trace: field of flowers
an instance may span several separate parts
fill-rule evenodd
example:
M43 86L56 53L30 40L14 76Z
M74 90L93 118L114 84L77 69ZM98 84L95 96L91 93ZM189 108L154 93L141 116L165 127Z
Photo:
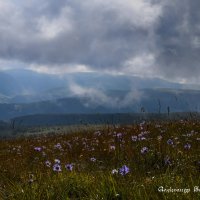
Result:
M122 199L126 200L165 199L200 199L200 150L199 146L200 140L200 122L196 120L190 121L184 120L169 122L142 122L138 124L126 126L110 126L97 130L90 129L66 134L65 132L61 133L36 135L32 136L0 140L0 199L39 200L62 200L72 199L89 200L109 200Z

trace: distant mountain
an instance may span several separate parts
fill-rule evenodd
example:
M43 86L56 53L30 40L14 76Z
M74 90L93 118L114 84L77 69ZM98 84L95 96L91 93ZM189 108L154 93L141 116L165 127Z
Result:
M144 78L133 76L129 76L121 75L117 76L105 74L91 73L71 73L60 76L37 73L29 70L8 70L0 73L0 119L8 119L19 116L37 114L46 114L55 113L59 114L72 113L122 113L133 112L137 113L144 112L148 113L152 112L156 113L161 112L175 112L200 111L200 91L198 90L182 89L190 86L170 82L155 78Z
M170 111L173 112L199 112L200 110L200 91L198 90L192 90L172 89L168 89L164 88L166 89L146 89L143 94L145 94L144 95L140 102L141 106L143 106L147 113L148 112L167 112L167 108L169 107Z
M0 120L10 119L10 118L27 115L38 114L59 114L86 113L84 114L93 113L156 113L179 112L200 112L200 91L193 90L189 90L161 89L143 89L137 91L136 95L139 94L137 99L133 96L136 94L126 91L112 91L108 93L101 99L97 96L79 97L77 96L54 100L45 101L29 103L20 103L4 104L0 104Z
M63 87L64 84L65 86L65 80L64 80L60 77L53 75L39 73L29 70L22 70L19 69L15 70L8 70L4 72L7 74L8 74L13 77L21 88L21 90L19 90L18 95L23 95L21 94L29 95L38 94L50 89L59 87Z
M16 95L19 91L20 89L21 91L21 87L20 85L14 77L6 73L0 71L0 94L3 96L7 96Z
M0 73L0 103L27 103L58 99L63 98L72 97L75 91L72 90L71 86L74 84L82 87L86 89L89 88L89 89L93 88L107 93L111 91L129 91L134 89L157 88L170 88L179 89L187 87L181 84L175 83L170 82L156 78L143 78L135 76L117 75L101 74L93 72L94 73L72 73L64 74L61 76L38 73L30 70L22 70L19 69L15 70L8 70Z

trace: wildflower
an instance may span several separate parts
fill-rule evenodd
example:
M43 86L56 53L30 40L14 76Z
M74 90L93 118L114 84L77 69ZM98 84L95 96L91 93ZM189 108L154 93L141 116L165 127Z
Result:
M101 134L101 132L100 131L96 131L94 134L97 136L100 136Z
M60 165L56 163L55 165L54 163L53 170L53 171L57 172L61 172L62 170L61 171L61 166Z
M138 137L143 137L144 136L143 132L139 134L138 133Z
M174 143L172 139L168 139L167 142L167 144L171 145L175 144Z
M110 150L115 150L115 146L113 145L111 145L110 148Z
M136 142L137 140L137 136L133 136L131 137L132 141Z
M141 141L146 140L146 138L144 137L139 137L138 140Z
M124 165L119 169L119 173L124 176L125 175L129 173L130 171L130 169L125 165Z
M143 147L141 150L142 155L143 154L148 153L149 149L147 147Z
M117 138L122 138L122 133L118 133L116 134Z
M184 149L189 150L191 148L191 144L188 143L184 145Z
M93 157L89 159L91 160L89 161L95 162L96 160L97 159Z
M35 147L34 150L40 152L42 149L42 147Z
M170 157L168 156L166 156L164 160L165 165L171 165Z
M55 159L54 161L56 164L60 164L61 161L59 159Z
M117 169L113 169L111 173L114 174L118 174L118 170Z
M62 147L60 143L58 143L55 145L53 146L58 149L62 149Z
M47 160L48 161L45 161L46 166L49 167L51 166L51 162Z
M72 171L73 169L73 165L71 164L66 164L65 167L67 170Z

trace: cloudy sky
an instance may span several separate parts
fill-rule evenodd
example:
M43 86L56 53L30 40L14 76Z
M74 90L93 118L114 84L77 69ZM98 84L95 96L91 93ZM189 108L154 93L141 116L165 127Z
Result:
M129 74L145 77L158 77L169 80L181 82L198 82L200 79L200 14L199 10L200 6L200 0L55 0L0 0L0 69L19 68L32 69L41 72L55 73L96 71L100 73L103 72L115 74Z

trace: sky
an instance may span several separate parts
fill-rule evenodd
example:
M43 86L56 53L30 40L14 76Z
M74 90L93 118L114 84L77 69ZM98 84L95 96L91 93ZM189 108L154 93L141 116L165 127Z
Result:
M198 83L200 79L200 11L200 0L87 0L0 0L0 69L29 69L45 73L61 74L71 72L92 72L130 75L134 75L144 77L158 77L167 80L184 83Z

